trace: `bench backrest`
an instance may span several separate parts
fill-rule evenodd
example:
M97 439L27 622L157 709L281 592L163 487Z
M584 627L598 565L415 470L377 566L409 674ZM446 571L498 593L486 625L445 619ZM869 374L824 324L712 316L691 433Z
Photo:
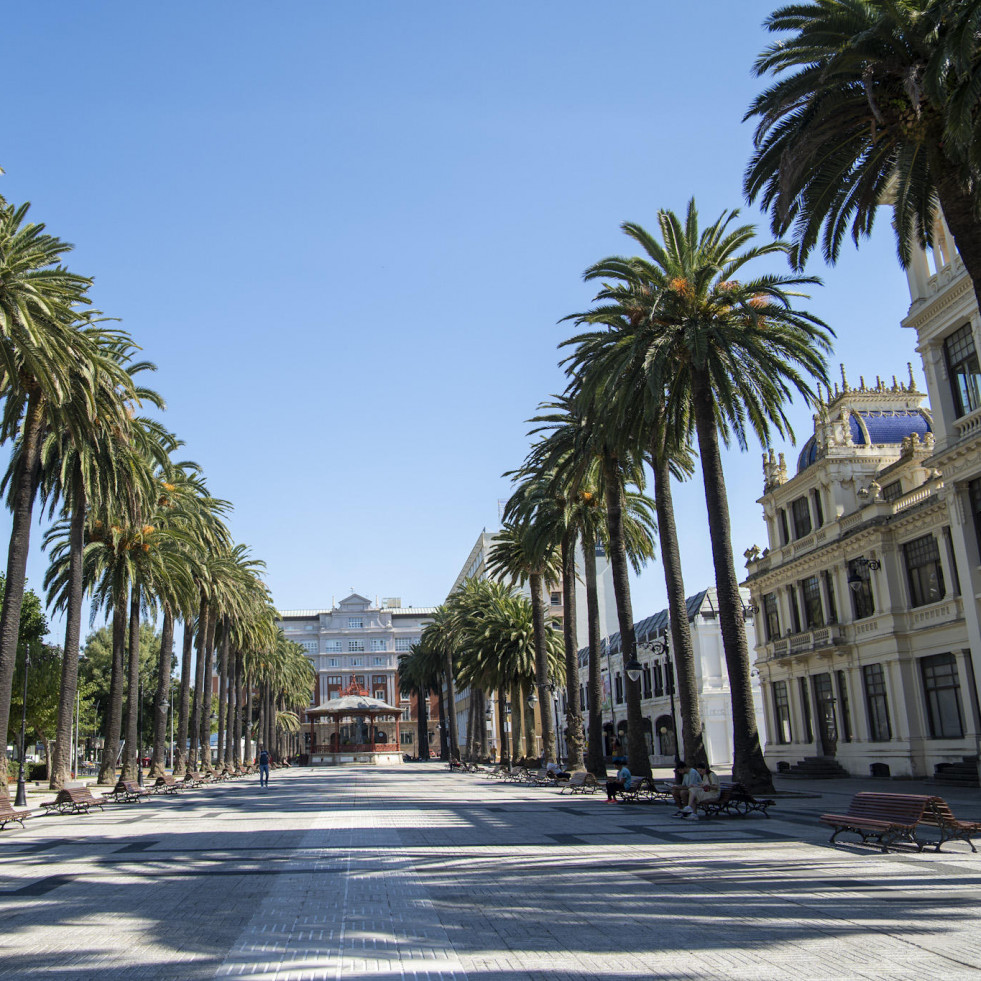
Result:
M8 797L4 795L0 795L0 815L8 815L16 813Z
M922 795L910 795L861 792L853 797L847 812L847 816L893 822L904 825L912 825L921 821L931 797Z
M945 825L951 826L968 825L976 822L958 820L954 815L949 805L942 797L931 797L921 820L923 823L939 827Z

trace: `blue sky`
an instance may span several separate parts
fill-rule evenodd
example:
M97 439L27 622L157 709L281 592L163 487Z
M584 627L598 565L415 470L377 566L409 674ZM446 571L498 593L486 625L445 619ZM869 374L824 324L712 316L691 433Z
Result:
M580 281L584 267L627 246L618 224L626 219L653 228L658 207L680 210L693 194L706 222L731 206L767 226L740 194L753 128L740 120L760 84L751 74L769 1L471 3L179 2L159 5L61 1L7 6L4 16L5 85L0 190L11 202L33 201L33 217L76 246L70 267L96 278L95 305L121 320L160 369L153 382L168 400L167 422L205 470L213 493L233 501L232 532L268 563L268 580L280 608L321 607L350 590L426 605L441 603L482 527L493 527L509 485L500 475L520 463L528 447L526 418L563 383L556 346L570 331L559 319L588 305L592 290ZM815 260L808 271L825 279L810 304L839 334L832 364L844 361L850 377L920 373L912 333L898 327L910 298L884 214L874 238L830 270ZM736 554L763 539L760 448L730 455L727 468ZM677 495L688 592L711 584L712 571L700 481ZM639 618L665 605L661 568L654 563L635 581L634 608ZM808 410L797 406L793 415L802 442L811 429ZM38 585L46 563L35 547L28 575Z

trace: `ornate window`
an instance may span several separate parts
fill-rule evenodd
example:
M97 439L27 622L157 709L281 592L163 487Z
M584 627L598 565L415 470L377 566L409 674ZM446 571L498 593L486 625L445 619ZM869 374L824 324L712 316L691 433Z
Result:
M791 505L795 538L798 539L804 537L810 533L812 529L812 525L809 505L807 497L801 497L794 500Z
M941 600L945 595L945 586L937 541L934 535L929 534L903 544L903 551L910 595L910 607L917 607Z
M958 417L968 414L981 406L981 369L970 323L966 324L945 339L943 346L956 413Z
M869 740L875 742L888 742L891 738L891 727L889 718L888 701L882 664L873 664L863 666L863 680L864 684L869 728Z
M774 641L780 637L780 623L776 596L773 592L763 596L763 607L766 637L767 641Z
M348 641L348 652L363 652L365 649L365 640L353 639Z
M816 575L801 581L801 592L807 628L811 629L823 626L824 620L819 579Z
M348 629L363 629L363 617L348 617L347 624Z
M809 687L807 678L799 678L799 692L804 728L805 742L813 742L813 737L812 716L809 692Z
M792 740L792 732L790 714L788 689L786 681L776 681L772 685L774 706L774 711L777 733L777 742L781 744L789 744Z
M944 653L920 659L930 732L931 737L935 739L961 738L963 734L963 718L958 673L955 659L952 653Z

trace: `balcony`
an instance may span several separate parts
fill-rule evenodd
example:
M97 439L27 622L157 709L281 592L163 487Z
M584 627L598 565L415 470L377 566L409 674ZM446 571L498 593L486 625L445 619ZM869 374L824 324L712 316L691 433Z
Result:
M831 624L788 636L772 642L768 646L768 659L779 660L790 658L802 654L807 654L830 650L840 646L842 641L840 624Z

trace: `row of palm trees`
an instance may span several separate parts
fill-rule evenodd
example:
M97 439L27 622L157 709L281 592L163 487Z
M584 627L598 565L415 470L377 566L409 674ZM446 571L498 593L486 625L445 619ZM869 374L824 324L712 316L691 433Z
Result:
M685 756L692 762L706 761L672 494L674 484L692 476L696 451L700 462L733 710L733 776L755 790L771 787L754 716L744 615L734 563L721 446L747 447L750 434L766 446L774 433L793 438L785 407L795 394L810 403L813 384L825 382L832 331L799 304L815 277L746 269L782 257L799 270L820 239L827 262L834 262L848 227L856 242L869 234L879 205L893 204L900 259L908 265L916 245L929 246L943 217L981 298L981 0L817 0L780 8L765 23L780 39L760 55L754 69L776 79L746 113L757 120L756 147L744 180L747 197L762 200L776 234L792 233L791 241L754 244L755 227L739 224L733 210L702 229L693 199L683 217L662 209L656 236L634 223L623 224L635 254L607 257L586 270L585 279L600 284L592 308L569 316L580 332L565 342L568 385L532 419L534 442L522 466L510 474L515 486L488 571L529 588L531 635L522 677L540 692L561 677L566 683L568 765L603 772L599 631L595 584L596 546L610 556L625 672L629 763L634 773L649 773L637 682L629 676L637 655L628 574L653 556L656 536L665 578ZM495 583L467 582L452 598L416 654L441 669L425 677L451 694L454 681L503 695L515 682L501 640L521 633L486 612L515 597ZM580 712L575 600L576 550L582 553L589 622L586 737ZM563 660L549 660L554 644L544 613L543 587L561 580L564 587ZM556 745L549 712L541 715L544 755L554 759Z
M71 247L29 220L28 205L15 206L0 198L0 439L13 445L4 481L13 518L0 623L0 734L8 731L11 691L34 508L46 509L53 522L42 542L51 560L44 582L49 606L66 617L58 720L50 784L57 789L69 778L72 712L78 683L79 644L83 599L88 596L94 614L103 610L112 622L112 666L100 782L113 781L121 752L123 778L134 779L138 771L139 639L141 619L160 616L162 623L154 709L151 775L163 775L176 624L184 624L174 773L199 766L211 769L212 677L217 669L219 684L217 711L219 766L234 768L251 755L253 691L259 692L259 740L272 749L296 723L289 710L308 701L313 673L301 647L286 640L275 626L276 614L260 574L263 565L232 539L225 521L231 504L210 494L198 464L176 458L183 443L143 409L164 409L162 397L141 383L141 376L155 366L138 358L139 349L130 336L89 306L90 279L68 271L63 261Z

